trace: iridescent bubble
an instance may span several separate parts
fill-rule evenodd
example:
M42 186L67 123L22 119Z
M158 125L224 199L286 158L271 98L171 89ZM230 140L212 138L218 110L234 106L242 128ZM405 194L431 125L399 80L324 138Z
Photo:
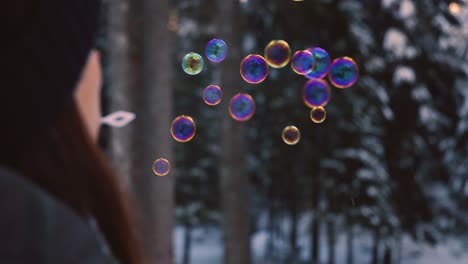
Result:
M232 98L230 102L229 108L229 112L232 118L238 121L246 121L250 119L251 119L254 114L255 110L255 102L251 95L243 93L239 93Z
M171 131L170 131L172 136L176 141L184 143L190 141L195 135L196 130L196 126L194 121L191 117L183 115L180 116L174 119L171 125Z
M322 78L326 76L328 74L330 67L331 62L330 57L327 51L319 47L318 47L308 49L313 55L315 60L315 64L313 70L307 74L306 73L306 77L310 79L317 78Z
M326 115L326 110L322 107L315 107L311 109L310 116L311 120L315 123L321 123L325 121L327 114Z
M294 72L298 73L296 74L304 75L311 72L313 70L314 66L314 57L310 51L306 50L302 50L295 52L291 60L291 66Z
M319 79L312 79L307 82L304 87L303 94L303 99L305 104L310 108L324 106L327 104L330 99L331 95L331 91L326 81Z
M210 85L205 88L204 89L202 95L204 102L208 105L213 106L217 105L221 102L223 93L221 88L219 86L215 85Z
M349 57L342 57L334 60L331 65L329 75L330 82L337 88L347 88L353 85L358 79L359 71L357 65L353 59Z
M160 159L155 160L152 167L153 173L158 176L166 176L170 171L171 167L170 163L167 159L163 158L158 158Z
M251 54L244 58L241 63L240 68L240 73L242 78L247 82L253 84L257 84L265 80L269 72L269 68L267 62L262 56L258 55Z
M182 68L187 74L192 75L196 75L200 73L203 69L204 63L202 56L197 53L191 52L190 52L183 57L182 62Z
M300 140L301 135L299 129L295 126L286 126L283 130L282 134L282 138L285 143L289 145L293 145L297 144Z
M219 39L213 39L207 43L205 50L205 54L208 59L209 60L216 63L223 61L226 58L228 50L228 46L227 45L223 40Z
M265 49L265 58L270 67L277 68L281 68L285 66L289 63L291 56L291 50L288 43L286 41L282 40L271 40Z

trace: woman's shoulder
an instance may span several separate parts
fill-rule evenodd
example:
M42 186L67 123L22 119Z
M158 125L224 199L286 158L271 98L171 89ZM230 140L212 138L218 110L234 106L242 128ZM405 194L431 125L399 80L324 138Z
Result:
M7 168L0 166L0 263L85 263L93 264L116 263L113 259L102 251L102 245L96 233L78 215L37 186Z

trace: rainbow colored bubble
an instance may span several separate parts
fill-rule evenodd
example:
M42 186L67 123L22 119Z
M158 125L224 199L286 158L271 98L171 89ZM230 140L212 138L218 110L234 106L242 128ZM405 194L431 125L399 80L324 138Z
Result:
M202 93L202 97L204 101L207 105L214 106L219 104L222 100L223 92L221 88L219 86L215 85L210 85L205 88L204 89Z
M348 88L355 84L358 79L359 72L358 67L354 60L349 57L342 57L334 60L331 65L329 75L330 82L337 88Z
M325 109L322 107L313 107L310 113L310 117L313 122L318 124L324 122L326 118L327 114Z
M255 102L251 95L243 93L240 93L236 95L230 100L229 111L229 112L232 118L238 121L246 121L250 119L251 119L255 112Z
M308 107L312 108L316 107L325 106L329 102L331 95L331 91L327 82L321 79L312 79L307 82L304 87L303 92L303 98L304 102Z
M192 140L195 135L196 130L196 126L194 121L191 117L183 115L181 115L174 119L171 125L171 129L170 131L172 136L176 141L184 143L189 141Z
M170 163L167 159L163 158L158 158L160 159L155 160L152 167L153 173L158 176L165 176L168 174L169 174L171 167Z
M315 61L315 65L311 72L310 72L305 76L310 79L319 78L324 78L329 72L331 61L330 57L327 51L319 47L318 47L307 49L313 54Z
M202 56L197 53L193 52L190 52L183 57L182 62L182 68L187 74L192 75L196 75L200 73L203 69L204 63Z
M267 62L261 55L252 54L245 57L242 61L240 65L240 75L247 83L256 84L260 83L265 80L269 72L269 68Z
M265 49L265 53L264 55L268 65L274 68L281 68L285 66L289 63L291 56L291 50L288 43L286 41L282 40L271 40Z
M314 57L310 51L306 50L301 50L296 52L295 52L291 60L291 67L295 73L302 75L306 75L312 71L314 67L315 61Z
M282 134L282 138L285 143L289 145L293 145L297 144L300 140L301 136L299 129L295 126L286 126L283 130Z
M228 51L228 47L226 43L223 40L219 39L211 39L207 44L205 48L205 54L208 59L212 62L218 63L222 61L226 58Z

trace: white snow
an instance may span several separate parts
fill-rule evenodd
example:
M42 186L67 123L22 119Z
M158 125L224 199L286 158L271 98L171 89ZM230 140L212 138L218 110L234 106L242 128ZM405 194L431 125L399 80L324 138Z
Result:
M400 84L403 82L414 83L416 79L415 73L413 69L409 67L405 66L399 66L395 69L393 77L393 83L396 85Z
M400 8L399 13L400 17L404 18L408 18L414 15L415 9L413 2L409 0L403 0L400 4Z

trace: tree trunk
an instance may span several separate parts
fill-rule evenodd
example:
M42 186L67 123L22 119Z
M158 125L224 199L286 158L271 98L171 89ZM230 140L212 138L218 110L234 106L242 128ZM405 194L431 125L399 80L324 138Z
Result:
M109 4L108 16L109 26L108 30L109 34L109 55L110 59L109 70L109 78L112 94L112 96L108 95L105 97L112 98L109 103L111 112L119 110L131 110L131 102L129 99L131 89L137 77L130 71L129 62L129 45L128 22L129 0L112 0ZM129 156L130 146L130 142L132 127L131 126L123 128L111 130L111 134L110 151L113 164L118 171L124 186L128 189L130 188L130 160Z
M191 234L192 226L189 222L185 227L184 237L183 256L182 264L189 264L190 262L190 254L192 237Z
M114 101L112 105L113 110L123 109L135 112L138 117L131 126L114 132L112 144L114 160L122 172L129 177L126 181L131 185L139 214L139 230L143 240L144 251L149 263L173 264L172 236L173 228L173 200L174 175L169 175L165 177L157 177L153 175L151 167L154 160L159 157L165 157L172 162L172 140L168 132L172 115L172 97L170 85L170 79L172 72L170 57L170 43L171 35L167 29L169 9L169 1L135 0L114 0L111 10L111 27L116 29L111 31L111 53L112 57L111 68Z
M375 227L374 232L374 243L372 253L372 258L371 263L374 264L378 264L379 262L379 256L380 238L380 231L378 227Z
M297 259L297 252L298 250L297 246L298 214L298 203L296 186L296 175L293 173L291 176L290 181L288 181L290 198L287 201L290 216L291 220L291 230L289 236L290 251L288 263L296 263Z
M354 262L354 237L353 226L351 222L348 227L347 234L346 242L347 246L347 264L353 264Z
M335 256L336 236L336 230L335 223L333 219L329 219L327 224L328 238L328 263L331 264L335 264L336 260Z
M311 227L312 247L311 252L312 256L311 261L312 264L319 264L319 257L320 235L320 210L319 206L320 192L320 186L319 188L320 180L320 172L313 180L312 193L312 209L316 211L312 220Z
M240 17L240 8L238 0L230 0L226 1L222 1L219 7L217 21L217 25L219 26L218 37L224 39L229 46L229 52L228 56L224 62L221 75L221 84L224 89L223 93L224 101L222 108L224 116L222 123L222 145L223 151L221 155L221 173L220 186L222 195L221 200L223 211L223 217L225 246L224 251L225 264L250 264L250 258L249 225L250 227L249 196L249 189L248 176L246 172L245 157L245 140L243 128L246 124L237 122L230 118L228 114L228 106L230 98L238 92L241 85L238 73L241 59L241 29L239 21Z
M392 264L392 251L391 247L387 246L385 250L384 258L383 263L384 264Z

